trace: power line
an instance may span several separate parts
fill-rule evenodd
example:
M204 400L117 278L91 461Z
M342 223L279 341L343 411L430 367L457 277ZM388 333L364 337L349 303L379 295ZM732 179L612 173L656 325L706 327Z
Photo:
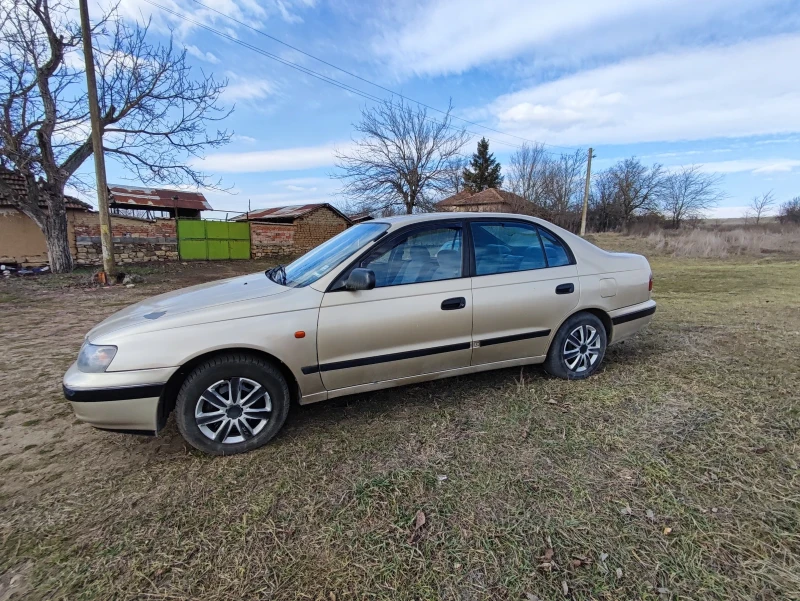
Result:
M217 35L303 73L323 81L351 93L371 101L381 103L384 99L349 85L293 62L282 58L263 49L238 39L226 33L176 11L158 4L150 0L145 1L187 22L192 23ZM494 139L496 143L508 146L517 149L522 149L520 145L502 140ZM480 136L481 134L464 128L464 131L474 136ZM447 129L458 130L455 126L441 122ZM439 122L426 116L427 121L438 124Z
M226 33L172 9L159 4L151 0L144 0L148 3L180 19L193 24L214 34L255 52L291 68L370 101L382 103L384 99L347 84L331 78L323 74L278 56L263 49L238 39ZM400 97L430 109L441 113L447 115L448 113L422 103L382 87L377 84L372 84ZM522 149L520 145L509 142L499 139L495 139L494 142L517 149ZM482 127L487 127L460 118L450 114L451 117ZM466 129L462 130L474 136L481 136L482 134ZM451 125L444 125L448 128L454 130L459 129ZM436 123L440 123L427 117L426 120ZM510 135L502 132L498 132L504 135ZM520 139L528 141L524 137ZM546 145L543 142L538 144ZM268 34L262 34L268 36Z
M309 53L261 30L224 13L219 10L205 4L199 0L191 0L208 10L228 19L248 29L314 60L391 94L441 114L448 114L447 112L414 99L372 81ZM580 150L575 147L562 146L540 142L503 131L453 115L450 116L453 118L473 126L480 127L498 134L515 138L525 142L570 150Z

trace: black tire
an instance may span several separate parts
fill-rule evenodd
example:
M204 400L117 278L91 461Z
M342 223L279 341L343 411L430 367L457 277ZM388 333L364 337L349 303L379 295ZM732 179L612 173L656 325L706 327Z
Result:
M592 313L582 312L572 316L563 323L551 343L544 366L548 373L559 378L573 380L587 378L598 370L603 360L607 346L607 336L605 328L601 320ZM584 333L594 331L599 341L599 347L589 349L589 345L579 344L579 337L569 337L579 328L590 328ZM565 353L568 348L571 355L576 357L577 362L573 361L572 368ZM585 348L587 358L584 362L579 356L583 354ZM589 338L590 344L594 345L594 338Z
M214 455L229 455L247 452L265 445L277 434L286 420L290 403L290 395L286 380L274 365L259 357L242 353L232 353L214 357L196 367L189 375L181 387L176 403L176 420L179 431L185 440L196 449ZM245 432L238 420L233 420L229 432L239 434L231 439L242 438L240 442L217 442L202 432L194 414L202 395L211 387L222 380L228 382L228 391L234 387L229 383L237 379L257 383L269 394L260 401L264 404L263 415L266 420L259 431L246 437ZM204 425L207 432L214 428L214 424ZM246 424L262 424L257 419ZM215 427L222 428L221 422Z

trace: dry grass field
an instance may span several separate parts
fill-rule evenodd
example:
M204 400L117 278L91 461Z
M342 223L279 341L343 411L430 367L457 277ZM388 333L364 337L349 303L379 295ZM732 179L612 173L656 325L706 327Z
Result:
M147 281L132 288L95 289L80 285L84 275L0 281L2 342L0 354L0 599L111 599L216 600L239 599L534 600L800 599L800 262L793 252L727 254L728 258L679 258L643 239L601 234L593 239L604 248L650 253L659 310L651 326L635 339L610 349L603 370L585 382L554 380L537 367L506 370L373 393L293 409L282 434L269 446L247 455L212 459L188 449L171 423L159 438L130 437L97 431L76 422L61 394L60 377L77 353L84 332L120 307L162 291L265 267L256 263L195 264L143 269Z

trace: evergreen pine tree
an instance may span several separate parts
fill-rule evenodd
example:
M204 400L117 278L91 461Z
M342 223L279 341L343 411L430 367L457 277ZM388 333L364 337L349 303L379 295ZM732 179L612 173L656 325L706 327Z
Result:
M473 192L479 192L486 188L498 188L502 186L503 178L500 173L502 167L499 163L489 151L489 142L483 137L478 143L477 148L477 152L473 154L470 166L464 169L462 176L465 188Z

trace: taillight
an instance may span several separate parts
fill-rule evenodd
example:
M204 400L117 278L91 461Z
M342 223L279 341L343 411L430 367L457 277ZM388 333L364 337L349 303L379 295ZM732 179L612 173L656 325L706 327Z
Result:
M652 292L653 286L653 276L651 272L649 279L648 289L651 293Z

